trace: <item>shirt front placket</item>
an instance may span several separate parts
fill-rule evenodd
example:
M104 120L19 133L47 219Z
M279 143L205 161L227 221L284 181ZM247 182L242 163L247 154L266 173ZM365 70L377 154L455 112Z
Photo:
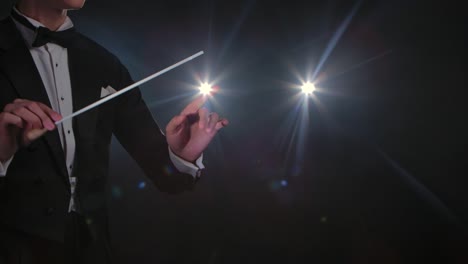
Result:
M73 113L73 107L69 69L67 64L68 60L68 54L67 49L54 44L45 44L45 47L48 52L51 59L52 66L52 70L57 101L58 111L62 116L67 116ZM64 151L67 168L69 175L69 179L71 191L71 197L69 207L69 211L76 211L75 196L75 190L77 181L76 177L73 177L73 167L75 152L75 139L71 120L67 120L57 127L61 139L62 145Z

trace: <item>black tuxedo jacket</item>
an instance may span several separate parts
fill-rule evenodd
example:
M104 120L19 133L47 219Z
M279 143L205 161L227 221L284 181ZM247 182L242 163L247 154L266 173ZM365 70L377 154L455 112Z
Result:
M76 161L73 170L73 176L78 177L77 196L81 212L87 217L90 229L95 238L107 240L107 217L105 201L105 188L108 176L109 151L111 139L113 134L160 190L173 193L192 189L196 180L190 175L178 173L170 161L166 140L145 104L137 88L114 99L95 109L74 118L73 123L76 142ZM55 129L27 147L20 149L16 154L8 170L6 177L0 177L0 228L9 228L63 242L64 234L64 220L67 213L70 196L69 177L58 133ZM100 99L101 88L109 85L116 89L120 89L132 83L129 73L116 57L94 42L77 32L78 36L73 46L68 48L70 76L71 80L74 112ZM18 97L40 102L50 106L47 95L37 68L21 35L17 30L11 17L0 22L0 109ZM176 172L169 175L168 171Z

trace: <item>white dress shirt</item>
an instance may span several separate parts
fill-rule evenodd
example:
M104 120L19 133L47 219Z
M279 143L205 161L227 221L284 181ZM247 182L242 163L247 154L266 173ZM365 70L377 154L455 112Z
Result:
M34 31L14 20L15 24L22 35L28 47L32 57L39 72L47 93L52 109L63 116L67 116L73 113L72 88L70 78L68 63L68 54L67 49L53 43L49 43L40 47L31 47L36 35ZM75 139L72 124L72 119L65 121L57 127L65 157L68 172L70 176L71 196L69 211L77 211L74 198L77 179L72 177L73 167L75 156ZM169 147L170 158L174 165L179 171L190 174L195 177L199 177L204 166L202 162L203 155L193 164L182 159L174 154ZM0 162L0 177L6 176L7 170L14 157L4 163ZM68 16L65 21L57 31L62 31L74 27L71 20ZM14 8L14 11L26 18L34 27L45 26L39 22L24 15Z

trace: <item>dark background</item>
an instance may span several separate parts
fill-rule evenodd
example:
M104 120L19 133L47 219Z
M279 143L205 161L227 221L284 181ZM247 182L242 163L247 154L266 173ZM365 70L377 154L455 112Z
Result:
M301 83L296 74L305 78L314 71L331 38L356 4L350 1L215 1L187 1L102 0L87 2L83 10L69 13L77 28L116 54L137 80L204 49L205 55L144 85L141 90L156 119L163 129L173 115L177 114L196 92L197 78L215 80L221 89L209 107L230 119L231 124L220 133L205 153L206 172L194 192L173 196L159 192L147 182L141 171L117 142L113 142L112 169L109 196L115 263L412 263L432 260L441 263L468 263L467 225L468 219L466 184L467 129L464 90L466 86L466 17L460 6L432 1L363 1L320 71L320 88L308 102L309 108L303 112L295 108L301 101L292 99L299 91L288 86ZM10 3L2 0L2 15L6 17Z

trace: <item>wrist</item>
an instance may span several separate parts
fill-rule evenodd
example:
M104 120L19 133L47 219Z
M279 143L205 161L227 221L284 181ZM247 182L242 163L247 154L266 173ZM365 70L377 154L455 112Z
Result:
M180 158L186 161L191 163L195 163L195 161L196 161L198 157L189 156L177 153L174 154L176 155Z
M9 160L10 160L13 155L7 156L1 156L0 154L0 163L5 163Z
M10 160L15 154L17 150L17 148L12 149L6 148L8 149L0 149L0 162L4 163Z
M194 164L196 161L201 155L197 155L186 153L181 152L183 151L176 151L172 148L169 145L169 147L173 154L177 156L178 157L183 160Z

